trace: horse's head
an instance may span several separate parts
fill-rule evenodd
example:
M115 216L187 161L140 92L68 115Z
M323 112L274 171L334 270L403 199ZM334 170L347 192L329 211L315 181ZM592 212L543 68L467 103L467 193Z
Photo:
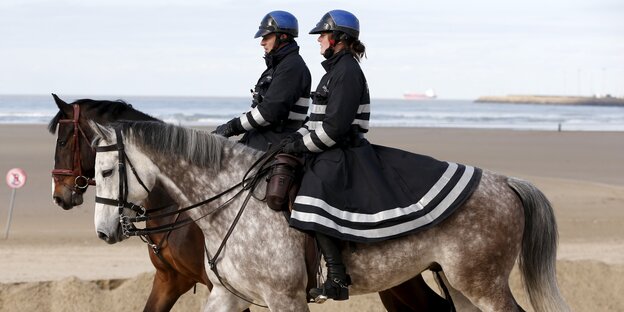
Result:
M89 121L95 121L101 124L108 124L122 119L129 120L143 120L160 121L135 109L129 104L121 100L113 101L103 100L81 99L69 104L53 94L54 100L60 111L51 121L48 128L52 134L57 133L57 142L55 150L55 161L53 174L53 201L64 209L70 209L83 203L83 194L89 185L93 185L95 156L95 152L90 145L94 135L89 125Z
M148 197L149 191L154 187L159 170L157 166L127 138L126 134L131 131L128 127L124 128L119 124L114 127L104 127L92 122L90 126L95 132L94 146L96 146L95 175L96 184L95 225L98 237L110 244L118 242L126 238L123 232L124 226L132 227L131 223L126 218L135 217L138 213L145 212L139 204Z
M81 107L79 103L68 104L54 94L53 95L54 99L59 109L58 113L52 120L48 128L53 133L57 130L57 141L55 150L52 191L53 199L55 203L64 209L70 209L83 203L83 198L82 196L89 184L92 184L93 168L95 154L90 145L90 141L91 131L84 116L84 109L81 113Z

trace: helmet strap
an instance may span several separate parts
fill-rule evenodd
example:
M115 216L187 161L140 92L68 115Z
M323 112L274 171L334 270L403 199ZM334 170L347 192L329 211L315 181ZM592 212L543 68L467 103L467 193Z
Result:
M274 33L276 37L272 50L267 53L267 55L275 53L281 48L282 44L291 41L291 40L288 34L280 33L276 33L278 32ZM280 37L283 35L287 36L283 39Z

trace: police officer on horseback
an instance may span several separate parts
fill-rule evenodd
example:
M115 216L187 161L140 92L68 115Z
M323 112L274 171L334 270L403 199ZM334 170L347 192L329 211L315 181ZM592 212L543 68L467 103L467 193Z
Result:
M254 38L262 37L260 44L264 49L265 53L264 58L267 68L261 75L252 92L252 101L251 110L217 127L213 133L227 137L244 134L240 142L260 150L266 150L269 143L278 143L282 138L298 129L303 123L306 117L310 99L311 77L309 70L299 53L299 47L294 39L298 36L298 21L291 13L283 11L272 11L265 15Z
M313 193L326 182L330 182L336 174L341 175L341 170L331 173L332 169L324 166L325 160L335 164L341 160L340 150L358 145L363 136L368 130L370 110L370 101L366 79L358 63L365 52L365 47L359 40L359 21L352 13L341 10L332 10L325 14L309 34L319 34L318 41L321 47L321 54L327 59L321 63L327 73L323 76L313 96L313 102L309 121L295 134L290 136L282 142L284 152L298 154L305 153L307 157L304 177L302 181L301 188L293 209L293 216L305 211L306 206L301 204L300 195L307 195L309 190ZM348 288L350 281L343 263L339 246L339 236L332 233L331 229L320 231L316 225L291 218L291 227L315 232L316 238L326 262L328 271L325 283L319 288L313 288L309 295L319 303L327 299L342 300L349 299ZM313 181L309 179L318 173L324 181Z

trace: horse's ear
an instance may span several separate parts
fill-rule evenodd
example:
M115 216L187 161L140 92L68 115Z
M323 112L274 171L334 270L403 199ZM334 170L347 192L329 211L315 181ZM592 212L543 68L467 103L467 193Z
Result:
M95 144L101 139L108 141L111 141L111 139L114 133L112 129L106 127L101 125L100 124L90 120L89 123L90 128L92 129L95 134L94 141L93 139L92 145Z
M71 105L67 103L58 97L56 94L52 93L54 100L60 110L66 113L68 113L72 111L72 109Z

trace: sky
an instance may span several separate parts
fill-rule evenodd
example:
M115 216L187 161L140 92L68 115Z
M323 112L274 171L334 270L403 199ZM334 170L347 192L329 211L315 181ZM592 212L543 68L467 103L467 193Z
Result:
M317 36L307 34L326 12L333 9L349 10L359 18L361 30L360 39L366 45L367 57L361 63L373 98L401 98L405 92L421 92L433 88L440 99L472 99L484 95L529 94L581 95L608 94L624 97L624 2L620 0L460 0L307 1L185 0L1 0L0 5L0 94L47 94L120 97L125 95L166 96L247 96L265 67L260 40L253 37L263 16L273 10L287 10L298 18L300 52L312 72L313 90L324 73Z

